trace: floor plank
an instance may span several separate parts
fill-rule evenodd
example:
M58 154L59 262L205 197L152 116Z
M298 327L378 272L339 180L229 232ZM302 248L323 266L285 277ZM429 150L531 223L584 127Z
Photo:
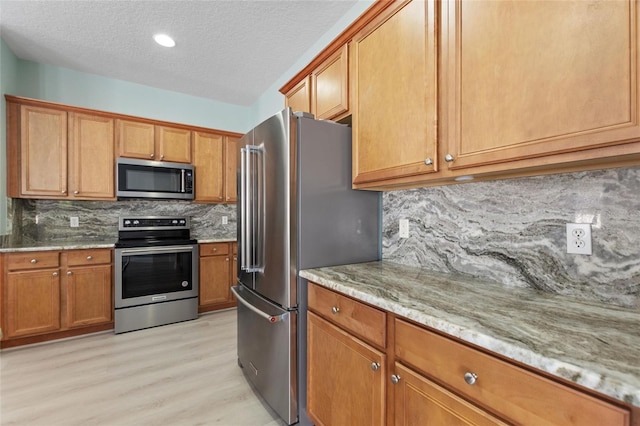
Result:
M0 354L0 425L38 426L107 425L168 425L279 426L284 424L254 393L242 375L236 360L236 310L232 309L200 316L197 320L117 335L107 332L65 340L3 350Z

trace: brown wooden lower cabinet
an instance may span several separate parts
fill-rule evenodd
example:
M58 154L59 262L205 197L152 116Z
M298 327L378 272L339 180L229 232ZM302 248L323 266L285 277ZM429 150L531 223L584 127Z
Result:
M0 293L2 298L0 322L3 332L1 347L9 347L66 337L113 328L112 249L88 249L86 250L54 251L8 253L2 256L3 283Z
M316 425L340 425L361 426L383 425L385 421L385 366L386 358L384 354L309 311L308 316L308 375L307 379L308 405L307 410L309 416Z
M543 372L511 362L503 357L471 346L455 338L381 311L385 319L386 335L380 344L368 343L355 336L363 336L362 329L373 337L372 327L381 325L378 316L362 315L364 303L309 282L307 393L308 415L318 425L334 425L381 424L385 422L385 400L388 425L499 425L512 424L558 426L577 425L640 426L640 410L593 391L581 390L579 386L553 378ZM391 370L386 373L385 365Z
M224 242L220 243L204 243L199 246L199 313L228 308L236 306L236 302L229 288L235 284L235 279L237 272L237 246L235 242L231 243Z
M394 389L395 411L395 425L410 426L416 425L431 426L438 426L445 425L449 426L466 425L481 426L508 425L505 423L467 401L461 398L416 372L396 362L394 370L396 384Z

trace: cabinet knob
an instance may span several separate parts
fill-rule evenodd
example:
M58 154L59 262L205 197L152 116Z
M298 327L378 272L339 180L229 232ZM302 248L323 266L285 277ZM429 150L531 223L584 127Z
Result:
M92 260L92 256L91 255L87 256L86 260L87 259L88 260Z
M433 163L432 159L430 158L426 158L424 161L425 164L428 165L432 165Z
M62 190L61 192L62 194L66 194L68 192L66 190Z
M57 275L58 277L58 272L53 272L52 276L56 277Z
M74 193L74 195L78 195L79 193L80 192L76 190L72 193Z
M371 368L373 371L377 371L380 367L380 364L376 362L372 362L371 367Z
M67 274L69 276L73 275L72 274L72 271L68 271Z
M233 259L235 261L237 261L237 256L234 256Z
M37 263L37 259L31 259L31 264L36 264Z
M452 162L454 161L454 157L450 154L447 154L445 157L445 161L448 162Z
M214 252L218 251L217 250L217 248L215 247L211 250Z
M154 158L154 153L151 153L150 156L150 158Z
M160 157L161 160L163 160L165 156L164 155L163 153Z
M340 309L338 307L334 306L333 306L331 310L333 314L336 314L340 312Z
M225 261L228 262L231 260L228 258L226 258Z
M392 376L391 374L391 382L394 384L398 384L401 378L399 375L397 375L393 374Z
M466 372L464 375L464 379L467 384L469 385L473 385L476 383L478 376L474 373L470 372Z

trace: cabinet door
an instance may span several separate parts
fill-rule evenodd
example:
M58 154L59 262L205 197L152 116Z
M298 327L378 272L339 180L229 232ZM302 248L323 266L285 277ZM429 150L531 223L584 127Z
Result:
M67 292L66 296L67 310L67 328L104 323L112 321L112 313L113 309L112 302L112 269L111 265L102 265L99 266L70 268L66 273Z
M353 182L355 187L374 186L370 183L391 179L415 176L435 171L437 166L436 149L436 35L434 0L420 1L416 0L403 3L380 16L353 38L350 48L351 68L354 73L352 105L353 145Z
M195 168L195 200L206 202L219 202L223 201L223 152L224 148L223 141L224 137L218 134L198 132L194 132L193 145L193 164Z
M307 383L307 408L309 416L316 425L359 425L368 426L384 424L385 416L385 358L384 354L319 317L309 311L308 316Z
M576 152L575 161L580 159L577 152L589 148L625 143L640 136L640 106L638 84L638 5L636 1L497 1L481 2L450 0L443 3L443 104L446 109L443 137L454 160L447 164L453 169L535 158L557 153Z
M311 74L312 87L312 95L313 109L317 118L322 119L331 119L347 112L349 108L348 87L348 45L345 45L315 70Z
M67 197L67 112L59 110L30 106L21 106L21 133L20 137L21 143L21 194L26 196Z
M118 155L122 157L137 158L151 160L155 159L154 125L149 123L121 120L116 121L118 140Z
M229 278L230 272L230 255L216 256L200 257L200 269L199 267L200 277L199 302L200 306L210 305L229 302L230 300Z
M115 166L114 157L114 119L77 113L69 113L70 134L69 147L69 190L72 197L79 199L114 199Z
M19 272L9 272L6 277L6 335L9 338L60 330L60 284L59 269L44 269L46 270Z
M230 275L230 287L237 285L237 272L238 268L237 257L238 257L237 252L237 243L232 243L232 259ZM236 301L235 297L231 292L230 296L232 301Z
M501 421L477 407L400 364L395 363L395 375L400 378L394 386L395 426L410 426L414 425L435 426L445 425L450 426L482 426L507 425Z
M229 203L233 203L237 202L237 159L239 150L238 146L238 142L240 138L236 137L226 136L225 153L225 177L224 181L225 193L225 202Z
M290 90L285 96L285 105L291 108L293 112L300 111L313 113L311 106L310 78L306 77Z
M191 163L191 131L189 130L164 126L155 126L156 150L156 160L163 161L186 163Z

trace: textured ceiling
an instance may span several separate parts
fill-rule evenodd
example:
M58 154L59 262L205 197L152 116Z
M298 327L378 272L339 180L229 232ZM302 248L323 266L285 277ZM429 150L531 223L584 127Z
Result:
M357 0L319 1L297 0L282 1L160 0L153 1L131 0L0 0L0 36L19 58L229 103L249 106L355 4ZM156 45L151 36L158 32L168 33L176 40L176 47L169 49Z

